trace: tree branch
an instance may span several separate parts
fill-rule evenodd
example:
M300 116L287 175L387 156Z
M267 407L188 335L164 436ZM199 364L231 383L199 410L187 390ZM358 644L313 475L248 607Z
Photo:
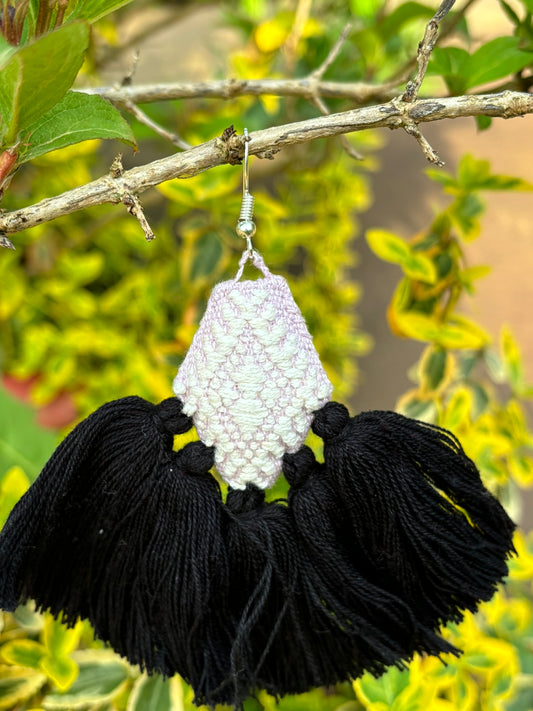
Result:
M533 94L507 91L500 94L492 94L416 100L412 102L404 102L398 99L384 104L361 108L257 131L250 134L249 153L264 158L270 158L284 147L323 138L374 128L387 127L392 129L445 119L483 115L494 117L510 118L533 113ZM219 165L239 162L243 154L243 137L236 135L226 139L218 138L185 151L127 171L117 177L106 175L90 183L25 208L0 215L0 234L11 234L86 208L105 203L119 204L125 194L138 194L156 185L174 178L187 178Z
M443 0L436 12L427 25L422 42L419 44L417 54L417 63L418 67L414 79L408 82L402 98L404 102L412 102L417 98L420 87L425 76L431 54L437 40L440 23L455 4L455 0Z
M252 80L240 79L216 80L201 82L182 82L142 85L99 87L78 89L79 92L98 95L117 105L127 102L139 104L180 99L204 98L231 99L242 96L261 96L266 95L298 97L310 100L317 92L321 97L347 99L361 105L372 101L386 101L392 99L397 93L397 87L403 82L397 81L377 85L363 82L350 82L318 81L312 76L298 79L268 79Z

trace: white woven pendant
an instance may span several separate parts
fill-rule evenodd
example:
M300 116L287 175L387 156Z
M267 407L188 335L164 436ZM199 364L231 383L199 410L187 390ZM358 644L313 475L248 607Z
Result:
M184 412L193 418L199 437L206 445L215 447L215 462L220 475L234 488L243 489L249 482L264 489L272 486L280 473L283 453L297 451L307 435L314 412L331 399L332 386L321 364L305 322L283 277L271 274L258 254L253 252L253 263L264 273L264 279L239 282L248 253L243 256L240 270L235 280L223 282L214 287L197 332L174 381L173 390L184 404Z

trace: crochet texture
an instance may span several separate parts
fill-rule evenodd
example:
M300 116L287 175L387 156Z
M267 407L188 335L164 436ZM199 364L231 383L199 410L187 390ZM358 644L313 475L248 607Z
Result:
M184 402L183 412L192 417L199 436L206 445L215 447L215 462L220 475L234 488L243 490L248 482L263 488L271 487L280 473L283 454L296 452L302 444L309 430L314 412L331 399L332 387L321 364L304 320L283 277L271 274L258 254L253 253L253 263L265 274L263 279L239 282L243 262L235 280L220 283L213 289L205 312L191 346L173 384L174 393Z

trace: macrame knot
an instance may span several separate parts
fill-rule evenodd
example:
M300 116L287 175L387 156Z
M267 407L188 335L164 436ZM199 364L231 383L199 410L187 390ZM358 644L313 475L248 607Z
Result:
M153 413L153 420L157 430L163 434L172 436L185 433L192 428L193 422L191 418L182 412L183 403L177 397L170 397L155 405Z
M230 511L236 514L248 512L260 507L264 503L265 497L265 491L252 484L248 484L245 489L229 489L226 500L226 505Z
M181 469L185 474L194 475L202 475L207 474L214 464L214 456L215 452L214 447L208 447L200 441L187 443L176 455Z
M326 404L319 410L314 413L314 419L312 425L312 431L326 442L331 440L340 435L344 428L349 424L350 420L349 411L343 404L332 401Z
M305 444L299 451L293 454L288 453L284 455L282 468L285 476L289 484L292 488L299 488L307 482L311 473L314 471L316 464L315 456L311 449Z

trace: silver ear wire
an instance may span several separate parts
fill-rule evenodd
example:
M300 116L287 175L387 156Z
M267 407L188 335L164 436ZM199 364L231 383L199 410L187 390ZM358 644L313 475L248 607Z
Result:
M249 153L248 144L250 140L247 127L243 130L245 144L244 145L243 172L243 195L239 217L236 228L236 232L239 237L246 239L249 252L252 253L253 249L251 239L254 235L256 231L256 226L253 220L254 203L255 199L249 192Z

